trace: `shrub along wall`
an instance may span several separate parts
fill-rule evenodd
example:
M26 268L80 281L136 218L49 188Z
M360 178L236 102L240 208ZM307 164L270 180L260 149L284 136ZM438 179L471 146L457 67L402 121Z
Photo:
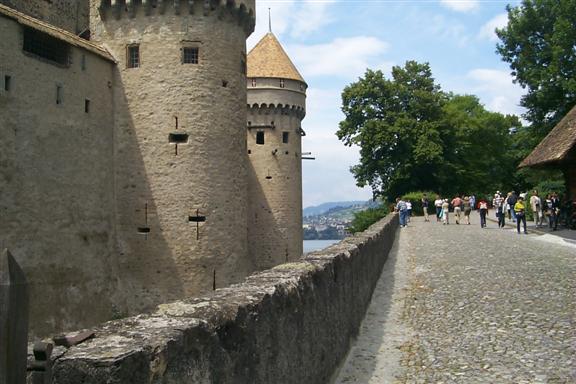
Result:
M356 335L393 242L398 222L397 215L389 215L365 231L323 250L309 254L298 262L281 265L248 277L244 283L217 290L205 296L159 306L154 313L108 322L93 330L96 334L95 338L66 350L60 347L54 352L54 384L103 383L134 384L164 383L303 384L327 383L349 349L351 339Z

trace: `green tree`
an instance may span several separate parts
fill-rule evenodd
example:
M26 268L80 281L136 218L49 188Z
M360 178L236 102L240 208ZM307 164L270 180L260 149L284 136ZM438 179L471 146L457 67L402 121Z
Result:
M341 122L337 135L347 145L356 144L360 146L360 163L351 169L359 186L370 185L374 193L391 199L411 191L434 190L446 195L474 192L487 192L512 186L515 168L518 161L516 153L508 151L512 144L509 128L521 126L518 118L487 111L475 96L464 96L443 93L432 77L429 65L408 61L404 67L393 67L391 80L385 79L380 71L367 71L364 77L344 89L342 98L345 120Z
M434 81L429 65L408 61L404 67L395 66L392 70L392 80L387 80L381 71L368 70L363 78L345 88L342 95L345 120L341 122L336 136L348 146L355 144L360 146L360 163L351 169L359 186L369 185L376 194L383 193L388 196L396 196L408 191L432 189L433 182L428 175L437 173L442 160L442 146L439 123L444 96L439 87Z
M513 138L510 134L510 128L520 129L521 124L517 116L505 116L499 113L487 111L476 96L470 95L456 95L450 94L443 108L442 127L444 150L443 154L444 164L441 171L438 175L438 182L444 192L456 193L489 192L504 188L508 189L514 187L516 183L514 177L516 170L516 165L520 160L517 153L510 150L513 143Z
M497 52L501 55L503 60L509 63L516 82L528 90L520 102L528 111L525 116L532 124L529 139L528 151L540 141L576 103L576 0L523 0L521 5L514 7L508 6L508 25L496 32L501 41L497 46Z

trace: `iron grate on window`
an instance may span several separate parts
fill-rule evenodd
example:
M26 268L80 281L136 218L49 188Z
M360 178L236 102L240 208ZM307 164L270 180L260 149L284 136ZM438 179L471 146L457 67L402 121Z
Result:
M24 29L23 49L24 51L48 60L62 65L69 66L69 52L70 51L69 44L42 32L28 28Z
M199 62L199 49L196 47L184 47L182 51L183 55L182 60L184 64L198 64Z
M127 47L127 67L130 68L137 68L140 66L139 45L131 45Z

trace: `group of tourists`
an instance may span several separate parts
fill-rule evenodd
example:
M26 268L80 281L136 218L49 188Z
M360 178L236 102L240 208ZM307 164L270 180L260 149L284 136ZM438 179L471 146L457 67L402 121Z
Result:
M504 228L506 223L506 217L516 223L517 232L527 234L526 223L526 208L529 203L536 227L543 227L545 218L551 230L557 230L560 207L560 200L555 192L549 194L543 199L539 196L538 191L534 190L526 203L526 193L517 194L512 191L505 195L497 190L491 202L482 198L477 199L475 195L465 196L457 195L450 200L437 195L433 203L435 209L436 221L446 225L450 225L450 211L452 207L455 223L470 225L470 217L471 211L477 209L480 217L480 224L482 228L486 228L486 220L490 205L495 209L499 228ZM399 212L400 226L405 228L409 222L412 211L412 205L410 201L397 197L395 210ZM430 222L428 211L431 203L426 194L423 194L421 201L425 221Z

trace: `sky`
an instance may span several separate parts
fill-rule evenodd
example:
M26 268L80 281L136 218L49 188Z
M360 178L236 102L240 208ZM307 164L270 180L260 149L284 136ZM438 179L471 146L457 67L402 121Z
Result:
M248 40L247 45L250 50L268 31L268 8L271 12L272 30L307 83L307 114L301 125L307 134L303 139L303 152L311 152L315 160L303 160L303 207L334 201L367 200L373 196L370 187L359 188L349 170L359 160L358 147L346 147L335 135L339 124L344 118L341 108L341 94L343 89L363 76L366 69L381 70L389 78L392 66L403 66L408 59L429 63L434 77L443 90L461 94L476 94L489 111L520 115L524 111L518 104L524 91L519 85L513 84L509 66L495 52L497 39L493 29L507 25L506 5L518 6L520 1L482 0L257 0L257 19L255 31Z

